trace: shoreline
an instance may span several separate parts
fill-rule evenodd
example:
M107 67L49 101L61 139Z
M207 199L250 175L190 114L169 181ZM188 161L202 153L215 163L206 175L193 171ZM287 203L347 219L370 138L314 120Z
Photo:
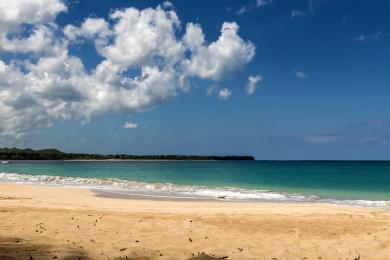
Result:
M265 167L265 171L261 165L244 164L244 169L239 164L233 167L220 165L212 166L204 166L203 162L181 166L180 162L167 165L163 163L140 165L131 165L133 161L128 165L114 164L100 165L99 161L96 165L71 163L68 167L67 162L52 165L48 163L37 164L28 162L13 166L5 166L3 172L0 172L0 182L51 185L85 187L104 191L104 196L124 197L142 199L205 201L239 201L289 203L320 203L380 208L390 210L389 191L386 185L387 177L385 173L388 166L384 168L376 167L374 171L381 178L370 178L369 170L371 166L364 164L364 172L359 174L359 178L353 178L356 167L343 167L350 170L337 174L333 174L338 167L323 165L319 168L315 164L308 168L316 174L312 174L307 171L299 171L305 165L283 168L289 178L283 180L283 173L278 170L277 164ZM188 174L181 174L188 169ZM259 174L253 174L258 170Z
M170 201L174 202L176 201L200 203L204 202L227 203L242 203L265 204L285 204L308 205L306 206L315 205L327 205L331 206L333 205L337 206L367 209L376 209L384 211L390 212L390 206L377 206L358 204L353 204L343 203L343 200L334 200L328 202L322 201L303 201L281 200L261 200L257 201L251 200L237 200L221 198L216 197L214 198L204 197L206 198L198 197L189 197L167 196L161 195L143 194L127 193L123 193L119 191L92 189L94 188L88 189L94 192L96 197L109 198L121 199L126 200L140 200L163 201ZM383 202L381 201L369 201L372 202Z
M177 209L184 205L196 208L196 209L203 208L202 206L218 208L224 208L228 213L231 209L234 211L233 207L239 206L240 210L245 210L244 213L250 213L255 212L260 209L262 211L267 208L273 208L278 206L310 208L316 209L323 208L327 208L333 210L344 209L346 210L390 212L387 209L375 207L364 207L352 205L345 205L328 203L312 202L314 203L287 201L244 201L216 199L207 198L203 199L193 198L195 199L175 199L175 197L166 197L158 200L160 196L121 194L107 190L101 190L84 187L37 184L11 183L0 183L0 207L8 198L13 198L23 200L26 205L33 207L37 206L51 208L52 205L61 205L67 209L78 209L77 204L101 207L105 210L110 209L112 205L122 204L127 205L139 204L140 203L153 205L158 204L174 205ZM27 203L36 199L40 200L41 204ZM44 196L56 194L52 199ZM145 209L144 206L139 209ZM59 198L62 198L60 203ZM161 208L163 213L165 211Z
M152 183L114 179L104 179L84 177L74 177L47 175L35 175L0 172L0 184L19 185L27 185L47 187L52 187L76 189L85 189L93 191L99 197L104 197L120 199L130 199L168 201L208 202L255 203L298 204L318 205L317 204L347 206L365 208L372 208L390 211L390 201L386 200L354 199L323 198L318 196L295 193L280 192L269 190L254 190L236 187L217 187L180 185L169 183Z
M221 211L227 214L231 213L254 214L269 212L270 213L279 213L279 209L282 211L286 209L295 209L289 213L302 210L306 213L325 212L329 211L338 212L378 212L390 215L390 211L386 208L374 207L315 202L311 203L305 202L281 201L242 201L211 199L175 199L173 197L158 199L158 197L144 196L125 194L110 193L110 191L98 190L82 187L70 187L50 185L10 183L0 183L0 206L7 206L18 200L18 205L33 208L57 208L73 210L78 210L85 207L105 211L120 211L127 212L124 207L128 207L130 213L135 209L139 212L143 212L148 213L151 208L152 212L167 213L180 213L184 212L195 213L199 211L214 209L210 212Z
M220 259L224 257L231 259L301 259L305 257L309 259L354 259L360 256L363 259L386 259L390 254L390 212L379 209L325 204L309 204L242 202L198 201L173 201L141 199L124 199L100 197L91 189L72 189L63 187L16 184L0 184L0 257L14 257L6 259L25 259L31 256L35 259L108 259L158 259Z

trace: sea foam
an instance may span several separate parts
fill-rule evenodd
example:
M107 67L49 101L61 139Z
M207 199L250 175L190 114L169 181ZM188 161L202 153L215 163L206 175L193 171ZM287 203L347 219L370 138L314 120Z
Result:
M68 177L63 176L35 175L0 172L0 182L6 183L25 184L61 186L75 188L85 188L97 190L108 191L114 194L122 195L154 197L178 199L197 199L233 201L274 202L309 203L324 203L346 205L368 207L377 207L390 209L390 201L352 200L341 200L325 198L321 198L316 196L307 196L299 194L279 193L267 190L245 189L234 187L212 187L193 185L178 185L170 183L150 183L109 178L102 179L96 178Z

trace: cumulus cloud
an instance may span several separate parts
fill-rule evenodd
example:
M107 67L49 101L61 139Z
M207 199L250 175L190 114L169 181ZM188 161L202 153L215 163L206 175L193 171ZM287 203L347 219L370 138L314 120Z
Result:
M138 128L138 124L136 123L129 122L125 122L123 126L123 128L128 129L133 129Z
M247 85L247 89L246 90L248 95L252 95L255 91L257 87L257 84L263 80L263 77L260 75L256 75L254 76L249 76Z
M0 18L2 25L2 29L15 29L22 24L32 24L46 22L52 22L56 17L59 13L67 10L67 8L63 2L59 0L37 0L33 1L25 0L16 0L12 1L0 1Z
M65 26L64 31L63 29L65 35L69 40L73 40L74 41L78 38L104 38L108 36L110 34L109 25L104 19L100 18L88 18L83 21L83 22L80 27L77 27L73 25L69 25Z
M202 30L199 25L192 24L188 24L184 42L192 51L192 56L184 61L184 73L190 76L196 76L205 79L219 80L224 75L243 66L251 60L255 53L255 49L254 45L241 39L238 35L239 26L235 23L230 23L224 22L221 29L221 34L218 40L207 45L204 42L204 36ZM189 42L190 38L194 42Z
M123 10L118 10L112 13L109 17L116 23L113 27L114 38L113 43L101 48L100 53L109 60L120 67L120 70L124 70L132 66L152 66L159 65L155 59L160 59L161 65L171 66L180 60L185 50L181 41L176 39L175 33L180 23L179 19L174 11L166 11L160 8L154 9L149 8L141 11L134 8L128 8Z
M222 88L224 89L219 90L218 95L221 100L225 100L229 99L229 98L231 95L232 94L230 90L226 88Z
M243 40L238 34L239 26L235 23L223 22L220 35L215 41L206 41L201 25L190 23L185 26L185 33L180 35L181 23L176 13L167 5L141 10L132 7L114 10L108 18L88 17L79 24L73 24L62 27L55 23L57 15L68 10L62 0L16 0L7 3L0 1L0 53L15 53L12 59L0 59L0 136L19 137L43 127L51 126L52 121L74 119L84 121L92 120L93 116L111 111L132 114L150 110L168 101L189 88L192 79L197 78L218 81L229 73L241 68L252 59L255 53L255 47L251 42ZM82 45L86 41L92 41L102 61L94 68L87 71L81 58L69 53L69 47L77 44ZM221 98L226 99L232 94L227 88L218 93Z
M67 7L59 0L39 0L35 1L23 0L16 0L12 1L0 1L0 51L15 52L29 52L52 51L56 44L53 39L53 32L55 28L53 22L58 14L67 10ZM30 26L30 29L26 33L21 33L22 27L26 25Z

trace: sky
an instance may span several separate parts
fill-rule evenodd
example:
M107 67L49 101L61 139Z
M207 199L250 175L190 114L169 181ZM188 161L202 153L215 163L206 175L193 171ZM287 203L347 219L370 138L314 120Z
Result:
M390 0L369 1L359 0L250 0L246 1L218 0L213 1L85 0L15 0L0 2L0 147L56 148L68 152L145 154L173 154L254 155L257 159L274 160L330 159L349 160L390 160Z

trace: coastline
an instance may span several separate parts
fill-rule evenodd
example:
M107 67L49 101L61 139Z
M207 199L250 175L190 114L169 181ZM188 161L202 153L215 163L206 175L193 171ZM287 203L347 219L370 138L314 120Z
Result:
M359 256L363 259L386 259L390 254L390 212L380 209L325 204L237 202L201 201L183 201L117 198L100 196L91 190L79 188L75 189L63 187L16 184L0 184L0 252L0 256L14 257L14 259L25 258L30 255L35 259L47 259L55 257L62 259L118 259L127 257L131 259L191 259L219 259L206 257L206 255L231 259L284 259L288 258L329 259L353 259Z
M273 203L312 204L327 204L352 206L390 210L390 201L386 200L372 200L368 198L350 199L324 197L296 192L275 191L270 189L249 189L231 186L225 186L187 185L183 185L166 182L147 182L105 177L101 176L99 178L70 176L30 174L19 174L10 172L12 173L0 172L0 183L34 185L51 186L73 188L89 189L96 193L96 196L110 197L120 199L140 199L185 201L236 202Z

